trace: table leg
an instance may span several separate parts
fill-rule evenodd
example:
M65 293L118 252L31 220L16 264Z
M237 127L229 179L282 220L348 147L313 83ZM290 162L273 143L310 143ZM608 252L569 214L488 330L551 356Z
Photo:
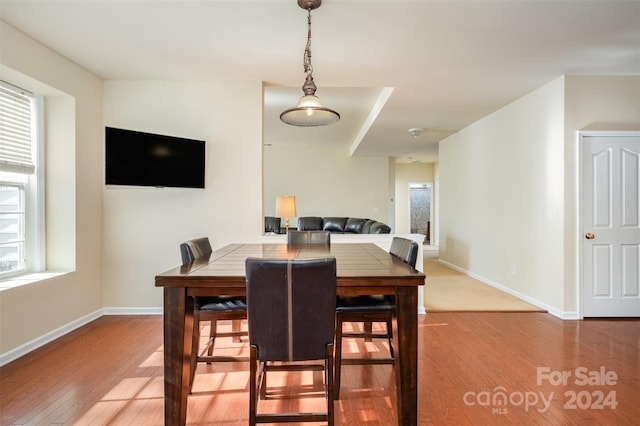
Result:
M182 287L164 287L164 389L165 411L165 425L186 425L187 399L189 392L191 345L193 329L193 298L186 295L186 289Z
M396 361L397 400L398 412L398 425L403 426L414 426L418 424L417 417L417 379L418 375L417 346L418 338L417 287L396 287L396 313L393 323L394 346Z

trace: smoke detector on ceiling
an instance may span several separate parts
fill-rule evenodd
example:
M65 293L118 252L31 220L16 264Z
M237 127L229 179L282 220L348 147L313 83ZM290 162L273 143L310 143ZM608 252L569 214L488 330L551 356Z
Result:
M416 139L417 139L424 130L423 128L412 128L407 131Z

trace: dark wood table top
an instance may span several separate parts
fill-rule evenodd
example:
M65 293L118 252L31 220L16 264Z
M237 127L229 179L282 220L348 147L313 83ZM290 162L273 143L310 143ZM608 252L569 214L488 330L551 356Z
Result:
M245 260L250 257L289 259L308 259L324 257L335 257L337 264L337 287L362 286L381 286L390 287L423 285L425 276L422 272L409 267L399 259L372 243L341 243L328 246L288 246L284 243L279 244L267 243L256 243L254 244L231 244L213 252L210 257L186 266L175 268L155 276L155 286L163 287L232 287L245 285Z

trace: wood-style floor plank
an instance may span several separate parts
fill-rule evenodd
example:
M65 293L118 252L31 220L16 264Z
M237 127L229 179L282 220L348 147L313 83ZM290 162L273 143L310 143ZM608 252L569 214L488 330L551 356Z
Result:
M563 321L545 313L430 313L419 320L419 425L498 425L523 424L578 425L589 424L625 426L636 425L640 416L640 320L601 320ZM105 316L5 366L0 369L0 425L162 425L163 419L162 317L157 316ZM200 365L188 404L188 425L246 425L248 418L248 369L246 363L224 363L211 366ZM395 377L390 365L344 365L341 398L335 402L336 424L354 426L386 426L396 424ZM285 393L303 389L309 393L301 400L284 396L267 401L260 406L265 410L290 409L323 409L323 398L318 396L317 375L298 373L282 374L271 377L269 383ZM345 341L345 353L368 350L372 356L386 356L388 349L384 342ZM246 350L245 344L221 338L217 349L223 353L241 353ZM538 383L539 368L547 368L552 375L568 372L566 383L553 383L545 378ZM592 384L581 383L581 367L591 376ZM618 378L602 384L601 369ZM596 407L600 393L611 396L600 409ZM573 394L577 396L575 408L570 405ZM507 396L500 405L499 395Z

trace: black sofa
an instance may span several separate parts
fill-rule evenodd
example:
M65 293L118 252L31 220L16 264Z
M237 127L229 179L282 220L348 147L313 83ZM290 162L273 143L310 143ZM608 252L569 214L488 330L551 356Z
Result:
M371 219L339 217L299 217L297 229L302 231L311 230L324 230L332 233L373 234L389 234L391 230L389 226L381 222Z

